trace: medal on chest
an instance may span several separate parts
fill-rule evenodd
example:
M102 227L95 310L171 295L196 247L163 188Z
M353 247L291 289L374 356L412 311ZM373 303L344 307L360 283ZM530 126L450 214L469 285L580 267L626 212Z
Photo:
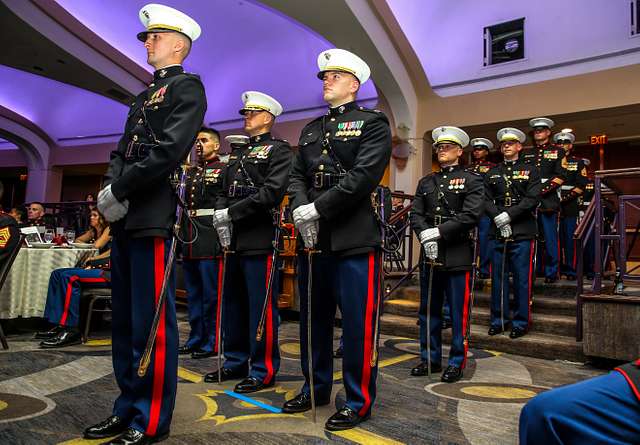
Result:
M166 90L167 92L168 85L165 85L154 92L146 103L147 106L163 102L165 98Z
M466 183L466 178L454 178L449 181L449 184L448 189L451 190L459 190L464 189L465 181Z
M263 159L267 159L271 150L272 150L273 146L274 145L259 145L261 146L256 146L251 148L247 155L247 157L252 158Z
M363 120L354 121L342 122L337 124L337 130L333 137L343 137L360 136L362 132L361 129L364 124Z

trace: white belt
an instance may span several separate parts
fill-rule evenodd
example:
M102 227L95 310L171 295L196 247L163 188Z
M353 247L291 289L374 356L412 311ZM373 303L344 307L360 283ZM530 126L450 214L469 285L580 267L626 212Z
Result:
M208 216L213 216L216 209L192 209L194 210L189 210L189 215L193 217Z
M562 185L561 188L561 190L573 190L574 188L574 186L572 185Z
M546 178L541 178L541 183L544 183L548 181L550 179Z

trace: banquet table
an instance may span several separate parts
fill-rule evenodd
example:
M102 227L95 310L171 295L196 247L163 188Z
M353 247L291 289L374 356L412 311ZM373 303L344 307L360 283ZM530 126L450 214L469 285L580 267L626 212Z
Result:
M90 248L31 248L23 247L19 252L13 264L5 282L0 292L0 319L24 317L43 317L46 301L49 279L52 271L58 268L74 267L78 265L85 259L96 254L98 249Z

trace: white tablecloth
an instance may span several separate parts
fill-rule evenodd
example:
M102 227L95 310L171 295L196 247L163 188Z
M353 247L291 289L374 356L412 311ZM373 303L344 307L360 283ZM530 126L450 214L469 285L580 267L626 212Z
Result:
M52 271L57 268L74 267L82 260L97 253L97 249L55 248L46 249L28 248L24 247L19 251L0 293L0 319L23 317L43 317L46 301L49 279Z

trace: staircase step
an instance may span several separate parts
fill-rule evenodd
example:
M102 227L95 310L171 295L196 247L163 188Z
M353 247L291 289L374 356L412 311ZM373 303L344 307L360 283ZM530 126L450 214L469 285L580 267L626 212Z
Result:
M584 361L584 356L582 352L582 342L575 342L575 337L564 336L538 332L532 332L523 337L513 340L506 335L487 336L487 326L472 323L471 330L471 347L547 359L561 359L575 361ZM416 318L387 313L381 317L380 329L382 333L419 339L419 328L416 322ZM443 342L449 344L452 330L445 330L443 334Z
M561 315L555 314L539 313L534 310L533 317L532 332L569 336L574 336L576 331L576 322L575 315ZM390 300L385 303L384 313L403 316L412 318L416 321L418 314L419 302L408 300ZM490 312L488 305L477 305L473 308L472 317L472 323L489 328Z
M540 295L534 295L532 308L534 314L564 315L575 318L577 304L575 299ZM490 307L491 296L490 292L480 291L478 290L475 292L474 307Z
M534 316L543 314L557 316L566 316L575 319L576 315L576 302L573 300L562 298L538 296L534 296L533 303L533 310ZM408 299L394 298L385 302L385 312L401 315L412 316L416 316L419 306L419 299ZM475 295L474 308L482 307L490 308L491 295L484 292L477 291Z
M576 281L561 280L552 284L545 284L543 278L538 278L534 284L533 289L533 294L535 295L560 299L575 300L576 294ZM392 299L407 299L415 301L419 301L419 295L420 291L419 282L399 287L392 295ZM491 280L476 280L475 287L479 292L491 293Z

